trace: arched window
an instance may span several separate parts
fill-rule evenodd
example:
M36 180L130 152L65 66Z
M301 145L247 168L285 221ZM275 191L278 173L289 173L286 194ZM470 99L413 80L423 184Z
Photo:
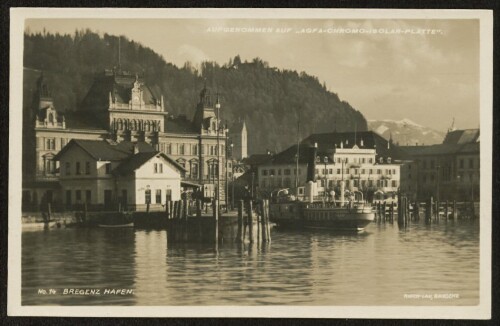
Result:
M123 130L123 123L122 119L118 119L118 128L119 130Z
M133 130L137 130L137 120L133 120Z
M145 129L146 131L150 131L150 121L147 121L146 124Z
M49 121L50 123L54 123L54 117L53 113L49 113Z

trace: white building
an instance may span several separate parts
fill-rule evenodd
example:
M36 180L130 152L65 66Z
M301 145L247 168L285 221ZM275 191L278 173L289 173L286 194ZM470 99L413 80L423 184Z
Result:
M135 210L143 210L147 204L154 207L164 205L167 200L180 200L181 186L181 176L185 171L179 164L165 154L155 151L149 144L141 143L83 140L71 140L54 158L60 162L60 183L63 196L63 204L69 207L75 204L83 204L103 206L107 208L116 208L119 204L124 208Z
M369 200L377 199L380 194L389 196L398 191L400 184L400 165L397 160L401 155L398 149L388 141L373 132L362 132L358 133L342 133L314 134L302 141L298 149L296 145L274 156L272 160L258 167L258 173L259 191L264 194L280 188L290 188L292 193L303 195L304 187L308 179L308 170L311 164L311 155L315 156L313 167L314 174L313 179L316 183L316 188L320 196L333 190L338 196L340 188L340 182L344 180L346 189L350 191L362 191ZM311 149L316 143L317 147L315 154L311 154ZM296 159L298 153L298 165Z

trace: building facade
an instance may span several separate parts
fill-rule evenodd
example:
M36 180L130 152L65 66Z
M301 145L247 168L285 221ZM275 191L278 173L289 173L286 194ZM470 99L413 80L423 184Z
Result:
M448 132L442 144L426 146L415 146L401 147L407 154L408 159L402 170L403 177L402 190L414 199L425 200L432 196L435 199L443 200L478 201L480 197L480 136L479 129L467 129L465 130L453 130Z
M146 144L125 142L117 143L113 141L87 140L72 140L53 158L60 163L60 172L59 181L61 186L62 204L67 207L84 204L106 208L116 209L119 204L122 209L140 210L145 209L145 205L158 206L164 205L167 200L180 200L180 192L181 176L184 172L183 168L165 154L157 152L150 146Z
M33 108L25 115L26 119L23 145L23 203L27 206L35 206L42 201L62 200L59 183L60 167L55 155L72 139L87 140L111 140L117 142L143 142L151 145L154 149L171 157L186 170L183 180L203 186L205 197L213 197L216 193L216 185L219 184L219 195L222 202L225 198L226 156L226 142L228 131L221 123L221 107L217 93L213 94L206 86L202 89L193 119L188 119L185 115L176 117L169 115L162 95L158 95L136 75L108 70L97 76L78 109L62 113L56 110L47 82L42 74L38 80Z
M393 194L397 192L400 186L400 159L402 154L397 147L373 132L362 132L360 133L340 133L314 134L302 141L298 147L295 145L284 151L275 155L272 159L258 166L258 185L261 192L268 194L274 190L281 188L288 188L300 197L304 195L304 187L308 179L307 169L310 169L311 161L309 157L310 147L317 146L316 156L314 160L314 178L319 195L327 195L333 190L338 196L340 188L340 181L344 181L346 189L350 191L361 191L371 201L377 193L388 194Z

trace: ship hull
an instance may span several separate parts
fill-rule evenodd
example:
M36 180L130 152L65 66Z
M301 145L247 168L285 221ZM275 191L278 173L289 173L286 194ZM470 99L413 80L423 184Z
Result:
M300 203L293 203L289 204L270 204L270 213L271 221L275 223L279 227L285 228L308 229L324 229L340 231L363 231L365 227L375 219L375 215L370 208L336 208L328 207L324 208L312 207L314 205L308 205Z

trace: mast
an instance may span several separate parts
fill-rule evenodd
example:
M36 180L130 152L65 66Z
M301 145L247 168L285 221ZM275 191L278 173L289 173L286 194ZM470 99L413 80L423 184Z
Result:
M299 117L297 124L297 144L296 163L295 182L296 193L297 199L299 194L298 188L298 184L299 166L299 161L300 149L299 151L300 145L300 119Z

